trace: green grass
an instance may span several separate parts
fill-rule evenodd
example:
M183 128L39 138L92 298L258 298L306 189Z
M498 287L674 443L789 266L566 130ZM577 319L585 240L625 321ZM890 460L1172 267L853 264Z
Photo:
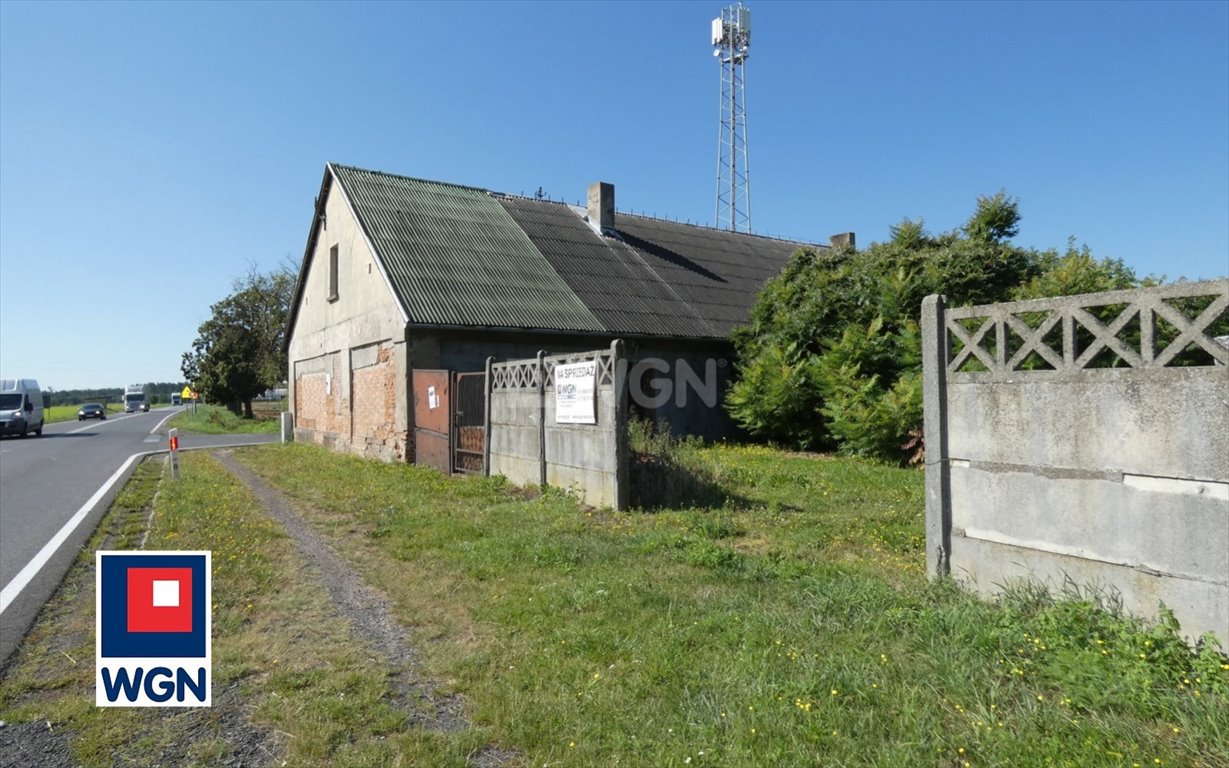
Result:
M194 407L190 405L167 422L167 426L190 432L213 434L233 434L278 433L279 423L276 413L260 411L255 419L247 419L237 416L226 408L214 405L199 405Z
M373 583L390 593L403 623L428 639L432 669L469 698L474 718L533 765L883 765L1228 765L1229 660L1207 648L1193 655L1170 626L1148 627L1100 608L1085 594L1060 602L1022 587L998 605L981 602L946 584L923 579L922 474L850 460L790 455L764 448L714 447L693 452L728 498L727 506L622 514L584 509L559 492L528 499L493 479L445 479L426 470L375 463L298 446L241 454L268 479L318 511L317 522Z
M488 742L516 752L515 765L740 766L1229 766L1229 659L1207 646L1191 651L1171 624L1146 625L1118 614L1094 595L1070 590L1059 599L1022 584L997 603L979 601L946 582L928 583L923 575L922 474L859 461L789 454L767 448L686 446L675 461L720 490L721 507L654 505L651 512L618 513L582 507L564 493L515 490L498 479L442 477L430 470L358 459L303 445L237 450L239 459L279 487L369 582L384 592L434 682L464 697L473 729L438 734L404 726L389 704L387 670L365 657L348 628L300 573L304 564L281 531L208 455L184 455L182 482L161 482L149 548L206 548L214 551L215 712L241 705L294 765L464 765L467 753ZM89 660L93 643L64 646L65 627L92 616L92 573L86 590L64 592L0 687L0 718L18 723L41 717L73 730L76 751L86 765L152 764L175 730L162 717L92 707L92 670L67 666L58 651ZM206 728L196 732L178 763L204 765L226 745Z

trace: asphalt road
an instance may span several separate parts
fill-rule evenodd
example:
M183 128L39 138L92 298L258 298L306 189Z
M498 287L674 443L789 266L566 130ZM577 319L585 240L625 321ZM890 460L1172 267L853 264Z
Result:
M96 527L118 490L122 487L142 454L168 450L165 421L182 408L167 408L140 414L110 416L106 421L66 422L46 425L42 437L0 439L0 666L7 660ZM205 435L186 433L180 435L180 450L227 445L252 444L277 441L278 435Z

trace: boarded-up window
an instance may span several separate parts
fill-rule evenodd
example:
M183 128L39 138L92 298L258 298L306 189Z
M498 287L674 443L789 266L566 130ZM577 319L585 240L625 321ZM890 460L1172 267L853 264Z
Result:
M334 245L330 248L329 259L329 286L328 301L335 301L339 298L338 281L338 261L339 249L338 245Z

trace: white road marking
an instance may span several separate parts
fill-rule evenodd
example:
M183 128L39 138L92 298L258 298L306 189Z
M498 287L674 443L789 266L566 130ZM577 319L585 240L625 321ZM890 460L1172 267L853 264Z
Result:
M151 430L150 434L154 434L171 418L179 413L179 411L175 411L167 415L166 417L159 421L157 425Z
M7 585L0 592L0 616L23 589L27 586L73 532L89 514L101 499L137 459L152 452L132 454L124 463L82 506Z
M141 452L131 455L113 474L40 550L12 580L0 590L0 616L12 602L55 554L59 548L91 512L101 499L135 461L146 456L167 452L166 449ZM181 447L180 450L202 450L260 445L260 443L237 443L187 448Z
M87 424L76 429L70 431L64 434L75 434L86 430L104 426L110 423L114 423L133 417L130 415L123 415L110 417L106 420L98 420L98 424Z
M112 416L105 420L99 420L98 424L88 424L66 433L67 434L75 434L86 430L128 419L133 418L140 414L122 414L124 415ZM168 420L178 413L177 411L171 413L159 421L151 431L150 434L155 434L163 425Z

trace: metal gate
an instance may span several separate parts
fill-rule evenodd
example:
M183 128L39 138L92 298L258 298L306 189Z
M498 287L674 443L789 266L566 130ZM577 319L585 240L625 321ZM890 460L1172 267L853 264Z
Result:
M413 369L412 376L415 440L414 450L415 464L432 467L446 474L451 474L452 453L451 404L451 372L446 370L429 370Z
M484 456L485 396L486 372L453 373L454 417L453 447L454 452L453 471L480 475L484 470Z

